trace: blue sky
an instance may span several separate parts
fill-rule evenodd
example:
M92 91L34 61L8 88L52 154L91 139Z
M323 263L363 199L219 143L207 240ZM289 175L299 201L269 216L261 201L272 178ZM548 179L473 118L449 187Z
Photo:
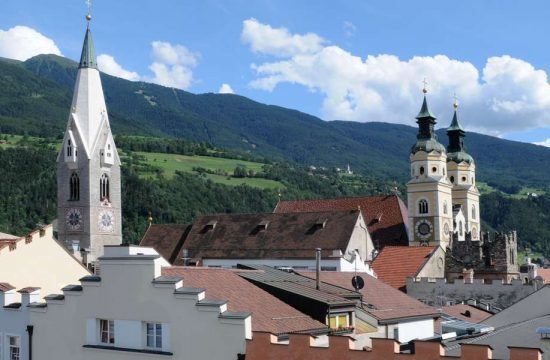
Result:
M184 89L195 93L218 92L224 83L224 89L263 102L297 109L328 120L381 121L414 125L414 117L420 106L422 80L427 77L430 105L442 126L447 126L452 116L453 93L457 93L461 122L468 129L522 141L550 143L550 89L546 75L550 60L546 38L550 31L550 24L547 20L550 4L546 1L392 1L220 0L161 0L119 1L94 0L92 30L102 70L130 79L155 82ZM85 0L2 0L0 7L0 56L24 58L40 52L56 52L73 59L78 59L85 27Z

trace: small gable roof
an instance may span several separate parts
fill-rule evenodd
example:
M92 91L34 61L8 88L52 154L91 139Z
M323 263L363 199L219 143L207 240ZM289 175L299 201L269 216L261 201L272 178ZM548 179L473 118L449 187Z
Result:
M186 237L192 225L178 224L151 224L147 230L139 245L145 247L152 247L164 258L170 263L173 264L177 262L177 257L182 247Z
M361 210L375 247L380 249L388 245L408 245L408 236L407 232L408 212L406 207L402 200L396 195L388 195L386 196L377 196L347 197L328 199L306 200L279 201L274 211L276 213L308 212L323 211Z
M404 291L406 287L406 283L407 277L415 277L438 247L431 246L419 246L415 247L399 246L386 246L373 261L372 267L380 280L397 289Z
M214 258L219 259L262 259L315 258L315 248L322 248L322 257L332 256L334 250L346 250L352 234L361 214L357 209L350 211L339 211L308 213L277 213L218 215L202 216L196 219L184 243L183 248L188 250L189 257L196 259Z
M317 333L326 331L326 325L304 314L241 277L233 270L228 269L193 267L171 267L162 269L162 276L179 276L183 278L183 286L186 287L206 289L206 297L228 300L227 306L229 311L244 311L252 313L252 331L268 332L274 334L301 333ZM248 273L256 271L239 270L240 273Z

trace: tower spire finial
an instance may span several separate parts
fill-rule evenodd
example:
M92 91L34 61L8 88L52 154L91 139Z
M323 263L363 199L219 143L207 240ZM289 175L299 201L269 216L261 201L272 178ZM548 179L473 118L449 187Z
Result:
M427 81L425 77L424 76L423 84L424 84L422 92L425 94L428 92L427 87L428 82Z
M454 101L453 102L453 106L456 112L456 109L457 111L459 105L458 100L456 93L456 91L453 96Z
M85 2L87 6L87 12L86 19L89 26L89 24L92 19L91 11L92 9L92 0L86 0Z

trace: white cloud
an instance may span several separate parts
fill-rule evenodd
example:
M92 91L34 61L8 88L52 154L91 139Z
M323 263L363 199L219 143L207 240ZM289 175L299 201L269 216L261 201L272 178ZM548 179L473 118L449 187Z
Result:
M251 19L243 22L242 38L252 51L283 58L251 65L257 76L250 84L255 88L272 91L281 83L289 83L301 85L312 91L321 93L324 97L321 111L324 118L358 121L381 121L414 125L414 117L420 108L422 80L425 76L429 82L429 102L431 110L439 117L439 125L446 126L450 123L452 115L452 95L456 92L462 105L459 110L461 123L468 129L498 135L508 132L550 126L550 87L546 73L536 69L529 63L506 55L489 58L481 72L470 62L451 59L444 55L420 57L420 55L404 61L393 55L369 55L364 59L337 46L329 45L320 37L314 34L307 34L308 38L319 39L310 46L300 47L288 45L305 36L293 34L286 29L275 29Z
M221 94L234 94L234 91L229 84L225 83L223 83L220 87L218 92Z
M99 69L104 72L110 75L122 78L127 80L134 81L139 81L140 77L138 73L129 71L125 69L119 64L116 61L113 56L106 54L100 54L97 58Z
M269 25L263 24L252 18L243 22L243 30L241 36L241 40L246 44L250 44L252 51L255 52L281 57L291 56L297 54L305 54L318 52L326 42L324 39L313 33L309 33L302 35L291 34L286 28L274 28Z
M41 54L52 54L61 55L61 51L57 46L54 41L31 28L24 26L15 26L5 31L0 29L0 57L2 57L24 61L34 56Z
M182 45L176 44L174 45L167 42L156 41L152 42L152 50L153 62L149 67L155 76L147 79L153 82L161 85L175 88L186 89L191 86L193 79L193 73L192 69L197 65L200 55L192 52Z
M540 142L534 142L534 144L543 146L550 147L550 138L549 138L545 140Z

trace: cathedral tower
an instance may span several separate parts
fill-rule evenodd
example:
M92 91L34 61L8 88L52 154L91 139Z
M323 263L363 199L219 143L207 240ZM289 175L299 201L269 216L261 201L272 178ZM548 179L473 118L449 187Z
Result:
M449 139L449 144L447 148L447 162L448 178L452 186L452 201L454 206L460 206L464 215L464 224L460 221L455 224L455 232L457 232L459 240L463 238L461 235L467 233L471 233L472 240L480 240L480 234L479 192L476 186L475 171L475 164L473 159L466 151L464 144L465 133L458 120L458 104L455 99L454 108L454 114L451 125L447 130L447 134Z
M112 135L90 29L88 23L78 70L69 117L61 149L57 158L58 239L69 246L78 243L81 249L86 251L85 263L91 263L103 254L103 245L121 245L121 205L120 160ZM87 21L91 21L91 16L87 15Z
M410 156L411 172L411 179L407 184L409 220L409 241L411 246L428 245L441 245L444 249L449 245L453 220L451 186L447 178L447 158L445 147L437 141L434 127L436 123L436 119L430 111L428 107L426 96L427 90L423 89L424 97L422 107L416 119L419 127L416 144L412 147Z

